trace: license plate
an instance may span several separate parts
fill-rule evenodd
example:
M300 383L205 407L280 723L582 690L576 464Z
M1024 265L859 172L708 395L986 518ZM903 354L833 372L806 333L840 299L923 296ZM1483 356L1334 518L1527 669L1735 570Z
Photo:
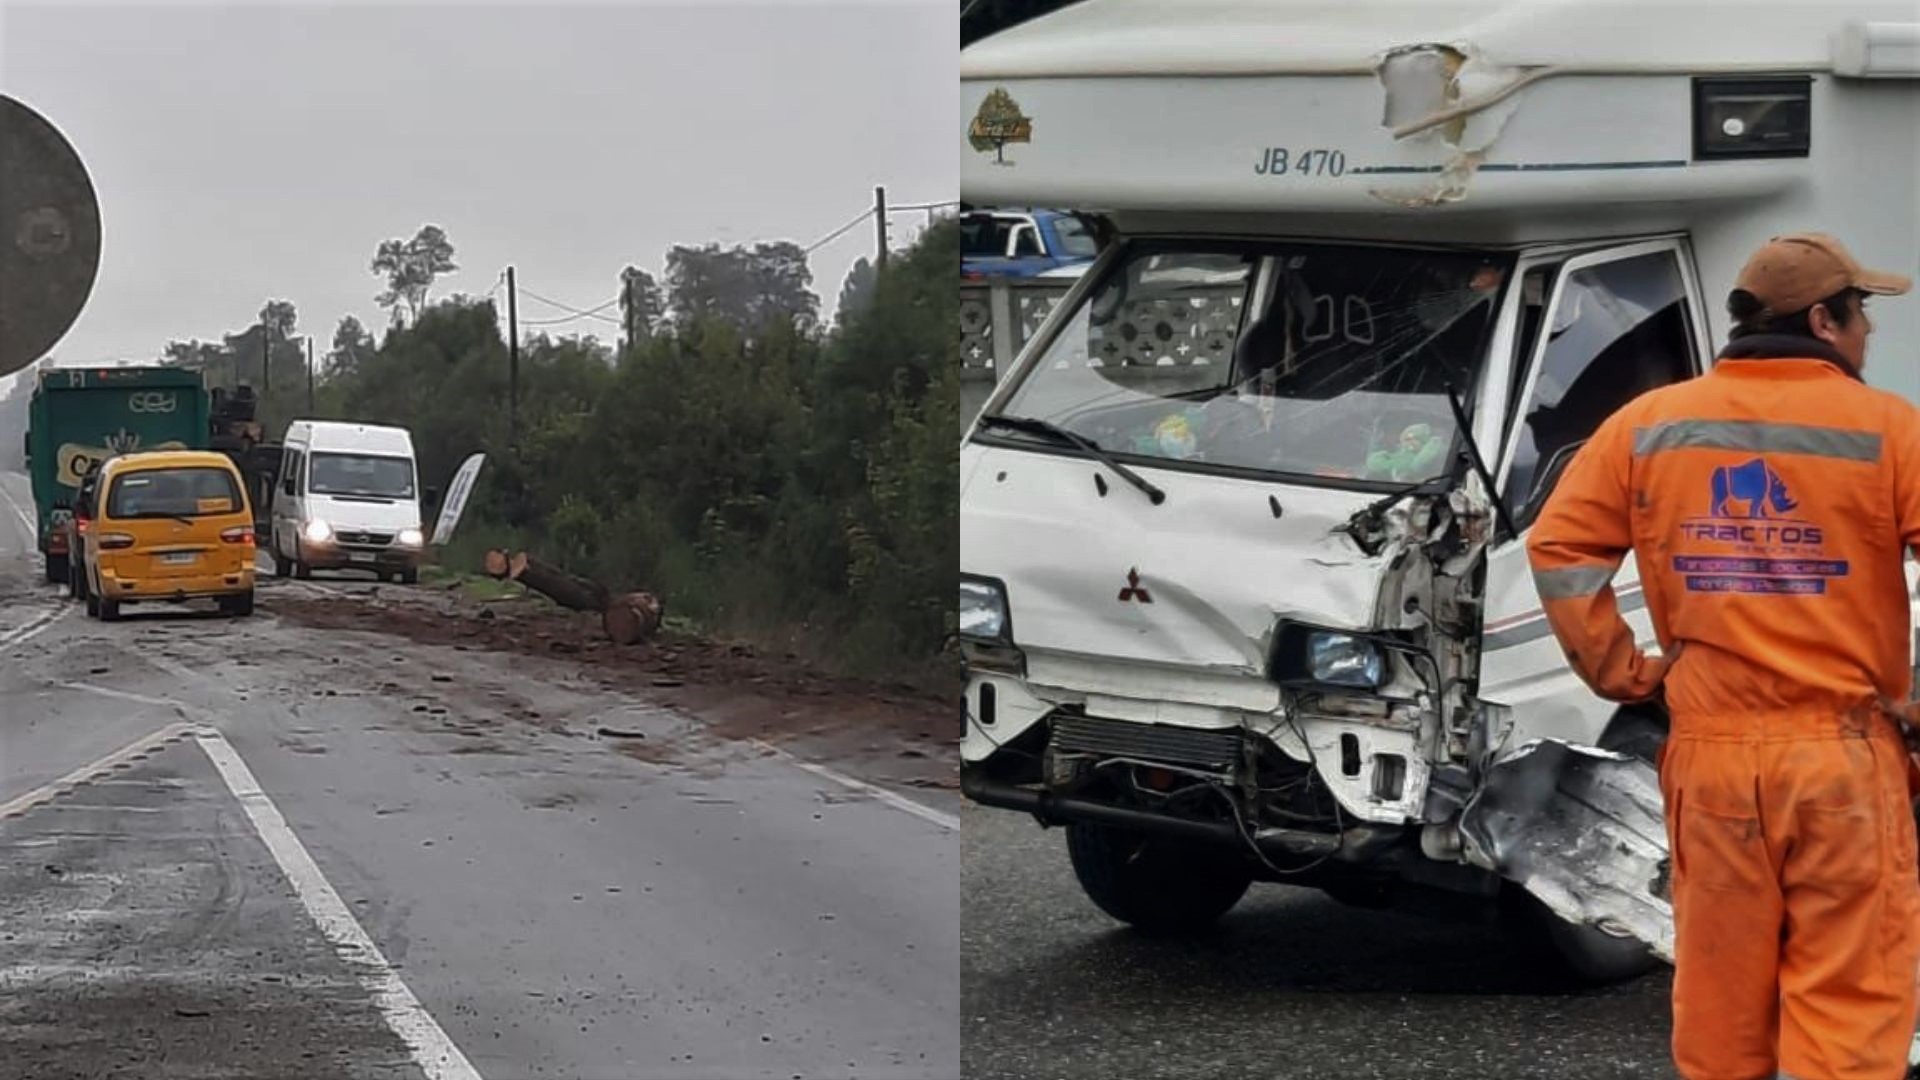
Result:
M197 552L172 552L159 555L159 561L165 565L190 565L197 561Z
M369 553L356 553L348 553L348 558L350 562L365 563L370 563L376 561L376 555Z

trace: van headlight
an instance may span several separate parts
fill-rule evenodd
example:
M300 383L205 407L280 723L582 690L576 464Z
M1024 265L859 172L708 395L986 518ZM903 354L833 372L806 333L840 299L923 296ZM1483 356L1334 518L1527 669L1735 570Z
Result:
M1010 623L1004 588L997 582L987 579L962 576L960 580L959 613L960 636L980 641L1011 642Z
M1307 638L1307 672L1314 682L1363 689L1376 689L1384 681L1385 659L1382 650L1372 641L1351 634L1328 631L1313 631Z
M333 532L329 524L322 519L314 519L307 522L303 530L303 535L310 541L323 544L332 538Z
M423 532L418 528L407 528L399 531L397 539L399 545L407 547L420 547L424 542Z

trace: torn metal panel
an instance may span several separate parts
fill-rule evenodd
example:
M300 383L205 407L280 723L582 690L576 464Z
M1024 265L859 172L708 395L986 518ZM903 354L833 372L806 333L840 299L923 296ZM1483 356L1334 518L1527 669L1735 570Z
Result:
M1481 163L1519 108L1513 94L1538 77L1540 72L1498 65L1464 46L1429 44L1393 50L1382 57L1375 68L1385 96L1382 124L1398 138L1439 143L1449 153L1435 179L1423 189L1374 189L1370 193L1385 202L1408 208L1429 207L1464 199Z
M1518 883L1564 920L1644 942L1659 957L1672 963L1674 935L1663 802L1654 765L1635 758L1549 739L1526 744L1492 768L1459 822L1467 859Z

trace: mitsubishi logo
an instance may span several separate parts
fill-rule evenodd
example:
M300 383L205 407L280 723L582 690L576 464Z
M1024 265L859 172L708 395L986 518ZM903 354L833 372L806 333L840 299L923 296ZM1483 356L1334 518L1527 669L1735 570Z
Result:
M1128 586L1120 591L1118 598L1119 602L1126 602L1137 599L1140 603L1149 604L1153 602L1146 588L1141 585L1141 580L1136 568L1129 570L1127 576Z

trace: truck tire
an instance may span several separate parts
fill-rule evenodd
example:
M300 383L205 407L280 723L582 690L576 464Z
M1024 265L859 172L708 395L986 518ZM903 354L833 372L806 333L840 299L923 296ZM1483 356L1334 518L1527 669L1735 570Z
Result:
M45 581L50 584L61 584L66 582L69 569L69 558L63 555L57 556L49 554L45 558Z
M272 543L271 548L271 558L275 578L285 579L290 575L292 567L288 560L283 556L277 543Z
M1100 825L1077 823L1067 826L1067 845L1072 867L1085 894L1105 913L1147 935L1168 936L1198 932L1213 924L1242 898L1252 883L1252 874L1227 851L1205 848Z
M247 617L252 615L255 609L255 593L251 590L245 593L230 597L224 597L219 601L222 611L231 616L238 617Z
M98 596L89 587L83 597L87 615L96 618L100 617L100 604Z
M1585 986L1603 986L1642 977L1662 965L1660 960L1647 946L1632 938L1618 938L1594 928L1576 925L1561 919L1530 895L1526 896L1534 932L1557 959L1563 973ZM1600 748L1636 757L1651 764L1656 763L1666 735L1666 726L1652 716L1629 712L1618 716L1598 743Z
M117 600L103 597L95 601L98 618L104 622L118 621L121 615L120 604Z

